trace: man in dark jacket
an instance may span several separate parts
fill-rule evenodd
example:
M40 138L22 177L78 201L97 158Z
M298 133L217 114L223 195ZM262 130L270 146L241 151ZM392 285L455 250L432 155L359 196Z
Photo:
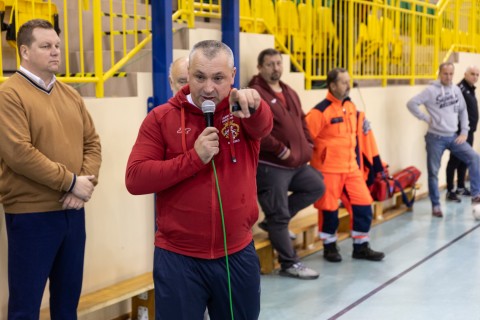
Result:
M280 275L304 279L315 279L319 276L317 272L304 266L299 260L289 236L288 224L298 211L310 205L323 195L325 189L321 173L307 164L311 157L313 145L304 118L299 97L293 89L280 80L283 69L281 53L273 49L265 49L258 55L258 66L259 74L253 77L248 86L256 89L260 95L269 105L274 116L274 127L270 134L261 140L260 159L257 171L257 187L258 199L266 218L265 225L261 226L268 231L270 240L278 255L281 266Z
M469 66L465 72L464 79L457 85L461 90L466 103L468 115L469 129L466 142L473 146L474 134L476 130L478 122L478 106L475 91L476 87L473 85L479 80L479 68L475 66ZM457 195L471 196L470 189L466 188L464 183L467 167L467 165L452 154L450 154L450 158L446 169L447 189L446 200L451 201L460 202L461 200ZM455 170L457 170L457 187L454 191L454 180ZM458 132L460 134L460 128Z

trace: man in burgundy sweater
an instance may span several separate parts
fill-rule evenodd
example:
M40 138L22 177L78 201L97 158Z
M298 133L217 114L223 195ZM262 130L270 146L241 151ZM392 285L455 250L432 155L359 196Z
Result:
M317 279L319 274L301 263L290 240L288 226L290 220L295 216L297 212L313 203L322 196L325 190L321 173L307 164L311 157L313 148L313 144L304 119L305 118L298 95L293 89L280 80L283 71L282 56L276 49L265 49L259 54L257 67L259 72L249 83L249 87L256 89L262 98L269 104L274 116L274 126L270 134L264 137L261 142L260 159L257 171L257 189L258 199L266 218L260 226L268 231L270 240L278 255L281 266L279 275L303 279Z

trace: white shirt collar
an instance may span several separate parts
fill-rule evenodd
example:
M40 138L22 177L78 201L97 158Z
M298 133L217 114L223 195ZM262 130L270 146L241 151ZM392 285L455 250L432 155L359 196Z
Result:
M196 106L196 105L193 101L192 96L191 98L191 94L188 94L186 97L188 102L192 104L193 106L194 104L197 108L201 109L200 107Z
M24 67L20 66L19 70L26 75L32 80L36 83L41 87L47 91L51 89L56 81L56 78L54 74L52 77L52 78L51 82L47 85L42 79L26 69Z

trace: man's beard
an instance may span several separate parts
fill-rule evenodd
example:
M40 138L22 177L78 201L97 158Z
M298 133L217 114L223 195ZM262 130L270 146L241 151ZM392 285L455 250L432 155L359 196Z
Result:
M281 77L281 74L277 72L276 72L272 74L270 78L272 82L273 81L279 81Z

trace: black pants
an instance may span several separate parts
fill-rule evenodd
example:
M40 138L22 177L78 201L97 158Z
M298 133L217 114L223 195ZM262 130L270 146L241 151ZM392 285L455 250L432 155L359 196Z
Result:
M467 165L455 156L452 154L450 154L449 162L448 162L446 170L447 190L452 192L454 189L454 180L455 170L457 170L457 188L465 188L465 178L467 169ZM474 132L469 131L466 142L473 146Z
M295 216L297 212L313 203L324 194L325 188L321 173L308 165L293 169L285 169L262 164L259 164L257 171L257 187L258 199L267 220L268 231L270 240L274 249L278 252L279 261L283 269L288 268L299 260L289 236L288 227L289 221Z

